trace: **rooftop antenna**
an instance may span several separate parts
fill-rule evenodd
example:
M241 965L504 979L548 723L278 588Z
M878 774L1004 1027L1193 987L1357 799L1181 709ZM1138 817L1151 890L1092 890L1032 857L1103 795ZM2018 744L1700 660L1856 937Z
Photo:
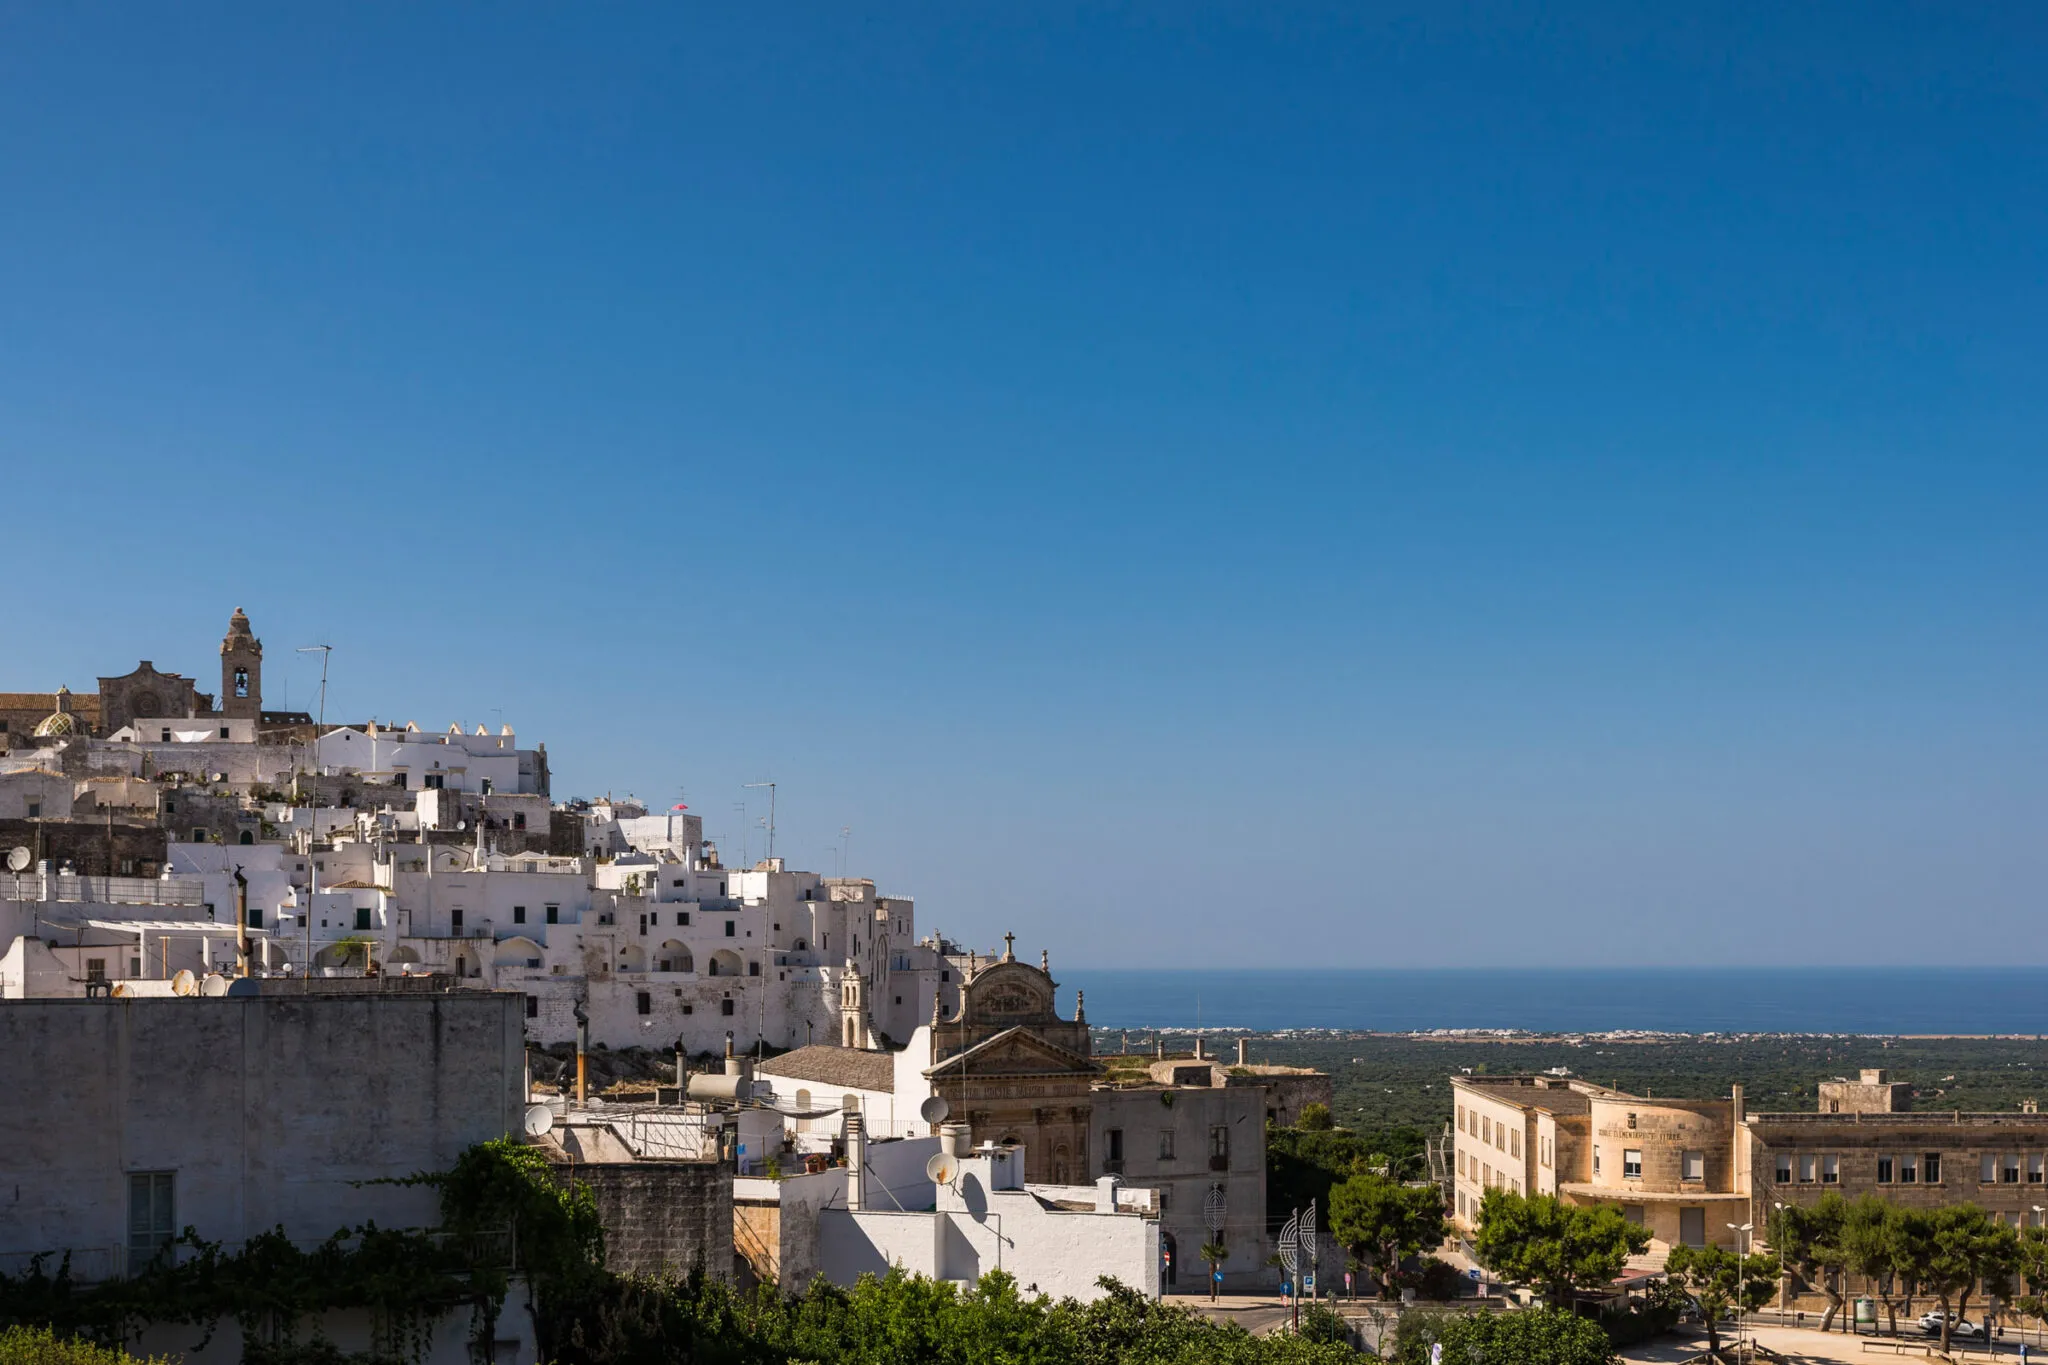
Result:
M840 876L845 877L847 868L850 864L849 853L850 837L851 831L850 827L842 827L840 834L839 858Z
M324 707L328 677L328 667L332 648L331 643L304 647L299 647L296 652L307 653L319 651L322 655L322 674L318 707L317 727L324 729Z
M776 783L772 781L743 784L744 788L755 789L766 787L770 792L771 808L767 823L768 836L766 857L770 859L774 857L775 816L776 802Z

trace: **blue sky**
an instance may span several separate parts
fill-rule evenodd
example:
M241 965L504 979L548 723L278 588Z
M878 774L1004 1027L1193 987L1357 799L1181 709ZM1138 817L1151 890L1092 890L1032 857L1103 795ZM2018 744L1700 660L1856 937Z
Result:
M852 868L919 897L923 924L1094 965L1483 965L1522 962L2038 962L2044 863L2044 358L2048 22L2031 6L1412 7L1199 5L882 7L15 6L0 8L0 455L7 474L5 687L85 686L142 658L206 677L230 608L245 604L270 650L270 703L310 704L318 667L290 647L335 644L329 715L512 724L550 747L560 793L686 796L734 855L766 804L741 782L778 781L781 853L828 871L848 826Z

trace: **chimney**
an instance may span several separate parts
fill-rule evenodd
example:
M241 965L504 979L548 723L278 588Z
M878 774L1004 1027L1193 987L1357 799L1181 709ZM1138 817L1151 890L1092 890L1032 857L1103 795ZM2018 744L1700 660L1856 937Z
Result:
M953 1121L944 1123L940 1126L941 1150L957 1160L966 1157L971 1151L971 1128L966 1122Z
M857 1111L847 1111L843 1117L847 1168L846 1191L846 1206L849 1211L860 1211L863 1207L866 1146L863 1119Z
M1194 1059L1199 1060L1207 1060L1204 1037L1197 1035L1194 1042Z
M1103 1175L1096 1180L1096 1213L1116 1213L1118 1192L1121 1182L1116 1175Z
M1237 1040L1236 1049L1236 1065L1244 1067L1249 1065L1248 1050L1249 1038L1241 1037Z
M1744 1100L1744 1090L1742 1085L1738 1083L1732 1087L1732 1120L1735 1125L1742 1125L1746 1120L1746 1112Z

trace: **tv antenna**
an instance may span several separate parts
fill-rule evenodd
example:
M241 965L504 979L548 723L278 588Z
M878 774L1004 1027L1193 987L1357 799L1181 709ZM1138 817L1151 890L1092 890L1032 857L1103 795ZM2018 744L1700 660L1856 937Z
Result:
M324 729L324 706L327 690L329 662L333 646L323 643L305 647L299 647L296 652L305 653L318 652L322 654L322 672L317 719L317 728Z
M758 789L764 787L770 791L771 808L767 821L767 858L772 859L774 855L776 792L777 784L773 781L742 784L745 789Z

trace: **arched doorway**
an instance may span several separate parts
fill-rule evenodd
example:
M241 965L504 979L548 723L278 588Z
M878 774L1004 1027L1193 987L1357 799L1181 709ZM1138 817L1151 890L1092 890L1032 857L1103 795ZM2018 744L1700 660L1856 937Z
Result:
M1162 1269L1162 1284L1166 1289L1177 1285L1177 1269L1178 1255L1177 1242L1173 1234L1162 1231L1161 1242L1163 1264Z

